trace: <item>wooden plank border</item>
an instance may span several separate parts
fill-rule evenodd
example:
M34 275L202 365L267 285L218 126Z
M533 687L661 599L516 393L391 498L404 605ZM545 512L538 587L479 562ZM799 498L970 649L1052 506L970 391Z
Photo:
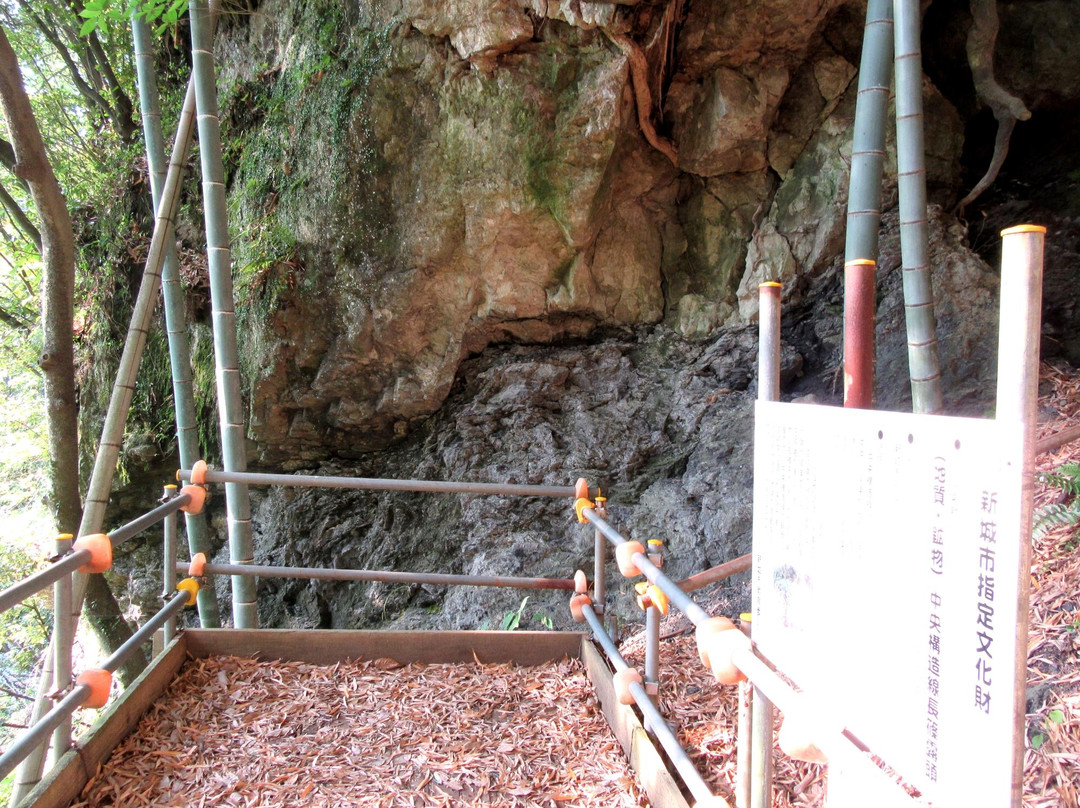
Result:
M668 770L663 758L649 737L632 707L618 703L610 671L604 658L591 642L583 641L581 655L587 674L592 682L603 713L637 775L639 782L645 791L653 808L689 808L689 804L683 795L678 782Z
M265 659L281 659L319 664L331 664L347 659L372 659L388 657L403 663L454 663L478 661L485 664L512 662L521 665L536 665L568 657L579 658L583 634L574 632L422 631L312 630L257 629L253 630L217 629L194 629L185 631L188 651L194 657L219 655L254 656Z
M65 808L75 799L120 742L131 732L142 717L175 678L187 657L185 636L181 633L161 655L156 658L124 693L111 705L72 750L66 753L21 804L38 808Z

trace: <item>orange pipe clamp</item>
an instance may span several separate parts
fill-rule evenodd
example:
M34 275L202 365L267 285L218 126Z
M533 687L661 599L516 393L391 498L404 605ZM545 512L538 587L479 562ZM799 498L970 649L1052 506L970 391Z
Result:
M586 519L582 511L586 508L590 508L594 507L594 503L584 497L580 497L575 500L574 509L579 523L585 523Z
M189 597L186 606L191 606L196 604L197 596L200 587L198 581L194 578L187 578L180 581L177 585L177 590L187 592Z
M84 685L90 688L90 694L80 708L99 709L108 704L112 681L112 675L110 671L103 669L89 669L84 671L77 677L76 685Z
M205 554L200 552L193 555L189 564L188 573L190 577L202 577L207 560L207 559Z
M193 465L191 471L190 482L197 485L204 485L206 482L206 474L208 470L208 466L205 460L198 460Z
M585 605L592 605L592 601L589 595L585 593L579 593L572 596L570 603L570 608L574 621L580 623L585 622L585 617L582 610Z
M725 617L720 616L710 618L697 626L695 635L700 659L703 665L709 668L718 682L722 684L733 684L746 679L745 674L731 662L733 651L752 648L750 638L736 628L733 622Z
M785 715L783 724L778 732L778 743L782 751L790 757L797 760L813 763L823 764L828 762L828 756L813 742L811 727L802 717L796 714Z
M588 589L588 580L586 574L581 570L577 570L574 576L575 592L579 594L587 593Z
M205 504L207 496L207 489L195 484L183 486L180 492L181 496L185 494L189 496L190 500L188 504L181 507L181 510L190 514L197 514L201 513Z
M660 588L653 584L646 582L640 582L635 585L638 606L644 611L653 606L659 610L660 614L666 616L669 612L670 607L668 597Z
M90 553L90 559L86 564L79 568L79 572L88 574L105 572L111 568L113 560L113 548L111 539L105 534L97 533L79 537L72 546L74 552L85 550Z
M621 574L625 577L631 578L642 574L631 558L636 554L640 553L644 555L645 549L641 543L637 541L626 541L616 547L615 556Z
M639 684L643 684L643 676L635 669L631 668L627 668L618 672L613 675L613 683L618 702L624 705L630 705L634 703L634 699L629 688L631 682L635 682Z
M584 478L580 478L576 481L575 488L575 499L588 499L589 493L589 488L587 480Z

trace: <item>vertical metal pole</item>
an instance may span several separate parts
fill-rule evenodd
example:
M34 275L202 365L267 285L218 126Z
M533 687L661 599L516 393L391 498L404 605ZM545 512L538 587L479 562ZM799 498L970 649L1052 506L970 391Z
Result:
M759 286L759 332L758 401L779 401L779 381L781 314L781 285L777 283L764 283ZM751 715L751 783L750 808L771 808L773 771L772 755L773 745L773 705L759 688L753 688Z
M921 63L921 12L919 0L894 0L894 22L898 181L903 282L913 411L917 413L938 413L942 408L942 394L929 255L929 248L922 92L923 74Z
M72 605L72 574L64 576L54 584L54 611L53 642L55 693L57 698L62 698L69 690L72 680L72 665L73 625L70 616ZM52 741L52 758L54 763L70 748L72 739L72 722L69 715L53 732ZM58 557L68 554L71 550L74 536L70 534L61 534L56 538L55 552Z
M196 99L204 198L208 261L210 280L220 427L225 471L246 471L246 440L243 415L227 213L210 14L205 0L193 0L190 5L193 69L196 88ZM253 564L254 554L249 492L246 484L226 484L230 555L233 564ZM257 628L257 611L255 577L232 576L233 614L235 628Z
M594 611L602 620L604 612L606 593L605 566L606 558L606 539L598 528L594 530L594 602L593 607ZM594 505L594 511L603 518L607 518L606 501L605 497L597 496Z
M174 242L170 238L165 247L165 257L162 273L162 293L172 375L178 446L181 468L190 468L203 455L199 450L189 343L185 316L184 295L179 272L179 260ZM167 169L161 123L160 103L153 61L152 39L148 24L136 14L132 16L132 31L136 62L140 107L154 209L160 206L166 179ZM209 554L208 524L205 513L185 515L187 537L191 555L200 552ZM214 587L202 587L197 597L200 620L203 627L214 628L221 624Z
M996 417L1023 423L1020 531L1019 541L1020 553L1018 592L1015 626L1018 651L1016 658L1012 751L1013 769L1011 787L1011 805L1019 808L1023 789L1025 720L1026 656L1029 616L1032 517L1034 484L1034 455L1040 347L1044 243L1046 228L1035 225L1023 225L1003 230L998 375Z
M853 135L845 252L844 339L844 403L846 407L868 408L872 407L874 372L874 300L875 272L881 211L881 191L886 149L885 131L893 63L893 15L892 0L869 0L866 14Z
M752 686L747 679L738 684L738 699L737 756L735 796L736 808L749 808L751 789L751 770L752 702ZM742 613L740 617L740 629L750 637L752 613Z
M661 615L659 609L654 605L649 605L646 611L646 638L644 668L644 688L646 693L654 702L661 713L659 700L660 682L660 629ZM648 539L646 556L658 569L663 567L663 545L660 539ZM646 721L645 727L647 731L654 731Z
M164 524L164 541L163 554L164 560L162 601L167 603L176 591L176 571L178 536L178 514L174 512L165 517ZM171 642L176 635L177 619L174 614L166 622L163 628L165 647ZM165 485L164 496L166 500L176 497L178 492L176 485Z

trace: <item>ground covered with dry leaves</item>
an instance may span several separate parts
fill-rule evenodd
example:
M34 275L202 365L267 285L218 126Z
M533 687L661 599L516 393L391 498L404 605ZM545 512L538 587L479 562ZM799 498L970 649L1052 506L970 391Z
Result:
M565 806L628 808L646 805L622 752L604 719L579 661L532 667L504 665L399 665L391 660L348 662L327 666L226 657L190 661L166 693L117 750L71 808L157 806L371 807L488 805L554 808Z

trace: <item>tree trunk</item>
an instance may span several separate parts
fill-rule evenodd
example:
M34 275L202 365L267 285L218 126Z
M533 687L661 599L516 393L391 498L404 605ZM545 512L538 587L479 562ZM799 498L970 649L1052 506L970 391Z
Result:
M72 331L75 257L74 235L65 200L47 157L43 141L23 84L17 60L4 31L0 26L0 100L6 119L15 157L15 174L27 182L41 223L43 279L42 286L42 313L43 345L39 363L44 376L46 416L50 466L51 504L58 527L63 531L75 532L80 523L82 510L78 482L78 432L74 372L74 356ZM102 644L111 652L131 634L104 579L93 575L89 584L91 621ZM136 655L132 670L140 666Z

